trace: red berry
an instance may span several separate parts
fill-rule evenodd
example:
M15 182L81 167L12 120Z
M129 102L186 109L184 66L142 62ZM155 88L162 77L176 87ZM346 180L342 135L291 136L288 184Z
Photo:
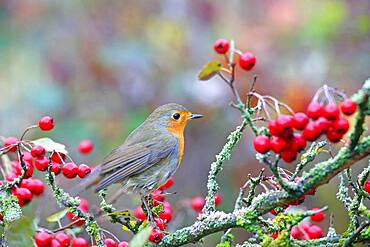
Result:
M270 121L268 125L269 131L271 135L278 136L282 135L282 134L284 130L279 124L278 126L276 119L275 119L271 121Z
M158 216L159 216L159 218L163 220L167 223L171 221L172 217L172 210L168 208L164 207L164 210L161 212L160 212Z
M154 220L156 225L159 229L163 231L164 229L165 231L166 226L165 222L161 219L159 218L155 218Z
M323 235L322 229L319 226L313 225L307 230L307 234L309 235L310 239L317 239L322 237Z
M159 230L155 228L153 228L150 233L149 238L150 241L155 243L159 243L162 239L163 237L163 233Z
M270 143L270 141L268 137L263 135L258 135L260 136L256 136L253 142L254 147L256 151L262 154L263 154L267 153L270 149L271 148Z
M249 52L246 52L241 55L240 54L239 63L240 67L244 69L245 70L249 71L255 66L256 62L256 58L253 54Z
M369 180L365 182L364 186L364 190L368 193L370 193L370 181Z
M318 137L319 138L321 133L320 129L316 126L315 122L309 122L304 129L302 135L303 133L303 137L308 141L314 142Z
M270 140L271 148L272 151L276 153L280 153L286 146L287 145L285 141L280 137L276 136L272 136Z
M138 219L142 221L146 220L146 216L142 208L141 207L137 207L134 211L134 216Z
M309 121L309 119L307 115L305 113L301 112L298 112L294 114L293 118L293 122L292 124L295 129L299 130L303 130L305 126L306 126Z
M314 122L315 124L317 128L318 128L321 133L326 132L329 128L331 125L333 123L324 117L320 117L315 121Z
M13 173L11 173L9 174L5 177L6 181L11 182L15 180L13 179L15 179L19 176Z
M104 238L104 242L106 246L107 247L117 247L117 243L112 239L110 238L106 238L105 240Z
M78 167L75 163L71 162L67 162L69 163L65 163L62 168L62 174L67 178L71 179L77 176L78 171Z
M320 211L322 212L315 213L315 214L310 216L310 219L315 222L321 222L324 218L325 214L324 216L324 212ZM312 208L311 210L313 211L317 211L321 209L319 208Z
M21 165L19 161L13 161L11 163L13 170L14 173L19 176L20 175L22 174L23 167ZM33 167L32 165L24 160L24 164L27 168L27 172L25 173L24 178L28 178L32 177L34 168Z
M309 221L306 221L302 222L299 226L302 230L307 232L308 230L312 225Z
M306 141L301 134L295 132L292 138L289 142L288 144L289 148L295 151L299 151L297 152L304 150L304 149L306 146Z
M45 148L43 146L39 145L36 145L31 148L31 153L32 157L36 157L35 158L37 157L44 156L46 152Z
M323 116L323 108L324 108L322 104L318 102L312 102L308 105L307 110L307 116L315 120L319 118L321 116Z
M165 201L163 202L162 203L162 204L164 208L169 210L172 211L172 207L170 203L166 201Z
M169 188L172 187L173 183L174 185L174 181L173 177L170 177L165 183L158 188L160 190L164 190Z
M121 241L118 245L118 247L128 247L128 242L124 241L122 243Z
M226 54L224 53L228 52L230 45L228 40L223 39L219 39L215 41L213 46L216 53L221 54Z
M348 131L350 126L349 122L346 118L342 117L340 117L334 122L333 126L336 132L340 134L344 134Z
M282 115L279 115L276 119L277 124L282 128L285 129L293 127L293 118L290 116L284 114L280 114Z
M45 116L40 119L38 124L40 129L44 131L48 131L54 128L54 119L52 117L48 116Z
M164 195L163 195L161 190L158 189L156 190L151 193L152 197L153 200L159 202L163 202L165 199Z
M62 244L58 241L56 239L52 239L51 243L51 247L62 247Z
M87 154L91 152L93 149L94 145L92 141L90 140L84 140L79 143L78 148L79 152L83 154Z
M68 247L69 246L71 241L70 242L70 237L66 234L62 232L60 232L55 235L55 239L64 247Z
M72 247L88 247L88 242L83 238L79 237L74 239L73 239L72 243Z
M333 121L337 119L339 117L340 113L339 109L337 105L333 103L328 103L324 108L324 117L328 119Z
M52 172L56 175L58 175L61 171L61 165L59 163L53 162L52 161L51 172Z
M80 203L78 207L80 209L84 212L86 212L84 213L88 212L89 208L89 202L84 198L80 198Z
M191 201L191 205L194 210L198 212L200 212L203 208L205 204L205 200L204 198L200 196L195 196L197 197L193 197Z
M32 155L28 152L22 152L23 156L23 159L32 165L33 163L33 159Z
M297 151L295 151L290 149L286 149L281 152L281 157L286 163L290 163L294 161L296 159L297 155Z
M60 164L64 161L65 157L65 154L56 152L54 152L53 154L52 152L51 159L52 161Z
M18 140L16 137L8 137L4 139L4 147L9 147L8 151L11 152L15 152L17 150L17 146Z
M36 233L35 238L35 242L38 247L46 247L50 246L51 242L53 238L49 233L43 231L41 232Z
M290 234L292 238L297 239L299 239L299 237L301 233L299 227L295 226L293 227L292 228Z
M88 165L84 164L80 164L78 167L78 175L80 178L84 178L85 176L91 172L91 168Z
M273 239L277 239L278 237L278 232L274 232L271 236Z
M216 206L220 205L222 201L222 197L221 194L217 193L216 193L214 198L215 202L215 206Z
M43 156L39 157L37 157L35 161L35 166L39 171L43 171L47 170L49 163L49 159L47 157Z
M341 108L342 113L346 115L352 115L356 110L357 106L356 102L350 99L345 99L341 104L340 106Z
M18 199L18 204L22 207L29 203L32 199L32 194L30 190L26 188L16 188L14 194Z
M20 185L20 187L29 189L33 195L40 195L44 190L44 184L41 180L34 178L30 178L26 179L23 179L23 180Z
M327 139L333 143L337 143L342 139L343 135L344 134L339 133L333 128L329 128L326 134Z

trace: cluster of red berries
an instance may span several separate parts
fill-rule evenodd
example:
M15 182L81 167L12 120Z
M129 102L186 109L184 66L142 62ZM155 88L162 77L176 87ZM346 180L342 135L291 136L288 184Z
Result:
M167 181L151 194L152 202L153 206L158 206L159 204L163 204L163 210L159 214L155 216L154 220L157 227L152 229L149 236L149 240L152 242L157 243L161 241L164 235L163 232L166 228L168 223L171 221L173 214L172 205L167 201L165 201L165 196L163 195L163 191L171 187L174 183L174 179L171 177ZM146 220L147 216L142 207L137 207L134 211L134 216L138 219L142 221Z
M304 221L298 226L294 226L291 230L290 234L294 239L303 240L317 239L323 237L323 231L320 226L315 225L308 221ZM323 212L319 212L315 214L309 217L312 222L321 222L325 217L325 216ZM311 210L315 211L319 210L319 208L312 208Z
M243 69L247 71L248 71L252 70L256 63L256 57L250 52L246 52L242 53L236 52L239 56L239 66ZM219 39L215 41L213 47L214 47L214 51L219 54L225 54L229 51L230 47L230 43L228 40L224 39Z
M56 233L55 235L49 233L45 231L39 231L34 237L34 239L37 247L89 247L88 241L85 239L81 237L76 237L71 240L70 236L63 232ZM110 238L105 238L104 242L107 247L128 247L128 242L124 241L118 243L114 240ZM97 247L94 245L90 246L93 247Z
M300 112L295 113L293 116L282 114L273 120L269 122L268 127L271 137L260 135L255 138L253 144L256 151L262 154L268 153L271 149L275 153L280 154L281 158L286 162L289 163L295 160L299 152L305 149L307 141L313 142L319 138L322 134L326 134L326 138L333 143L339 142L347 131L349 130L349 122L345 117L341 116L340 111L341 110L344 115L352 115L356 110L357 106L355 102L349 99L345 99L341 104L340 108L334 103L329 103L325 105L318 102L312 102L308 105L306 113ZM303 133L294 133L294 130L301 131Z
M200 196L196 196L191 199L191 207L197 212L201 212L206 202L204 197ZM221 204L222 200L222 196L218 193L216 193L215 196L215 203L216 207Z

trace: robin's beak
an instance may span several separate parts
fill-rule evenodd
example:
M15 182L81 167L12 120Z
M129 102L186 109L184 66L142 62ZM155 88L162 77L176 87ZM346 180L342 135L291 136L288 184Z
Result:
M189 119L196 119L204 117L203 115L199 114L194 114L192 113L189 117Z

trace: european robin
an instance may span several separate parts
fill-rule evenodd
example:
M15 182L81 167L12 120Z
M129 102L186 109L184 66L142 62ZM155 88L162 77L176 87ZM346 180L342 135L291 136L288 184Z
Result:
M122 186L122 190L127 193L134 193L140 195L148 210L148 205L145 197L155 190L172 176L173 176L180 165L183 156L184 148L184 130L189 120L201 118L203 115L192 113L183 106L175 103L170 103L161 106L154 110L142 124L129 134L124 143L112 151L104 160L101 165L96 168L93 172L99 175L99 182L96 188L96 192L106 188L112 184L118 183Z

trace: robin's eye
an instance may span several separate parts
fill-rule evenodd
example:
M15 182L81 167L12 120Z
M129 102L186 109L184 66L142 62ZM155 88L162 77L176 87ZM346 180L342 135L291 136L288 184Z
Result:
M178 120L180 118L180 114L178 113L174 113L172 116L173 119Z

